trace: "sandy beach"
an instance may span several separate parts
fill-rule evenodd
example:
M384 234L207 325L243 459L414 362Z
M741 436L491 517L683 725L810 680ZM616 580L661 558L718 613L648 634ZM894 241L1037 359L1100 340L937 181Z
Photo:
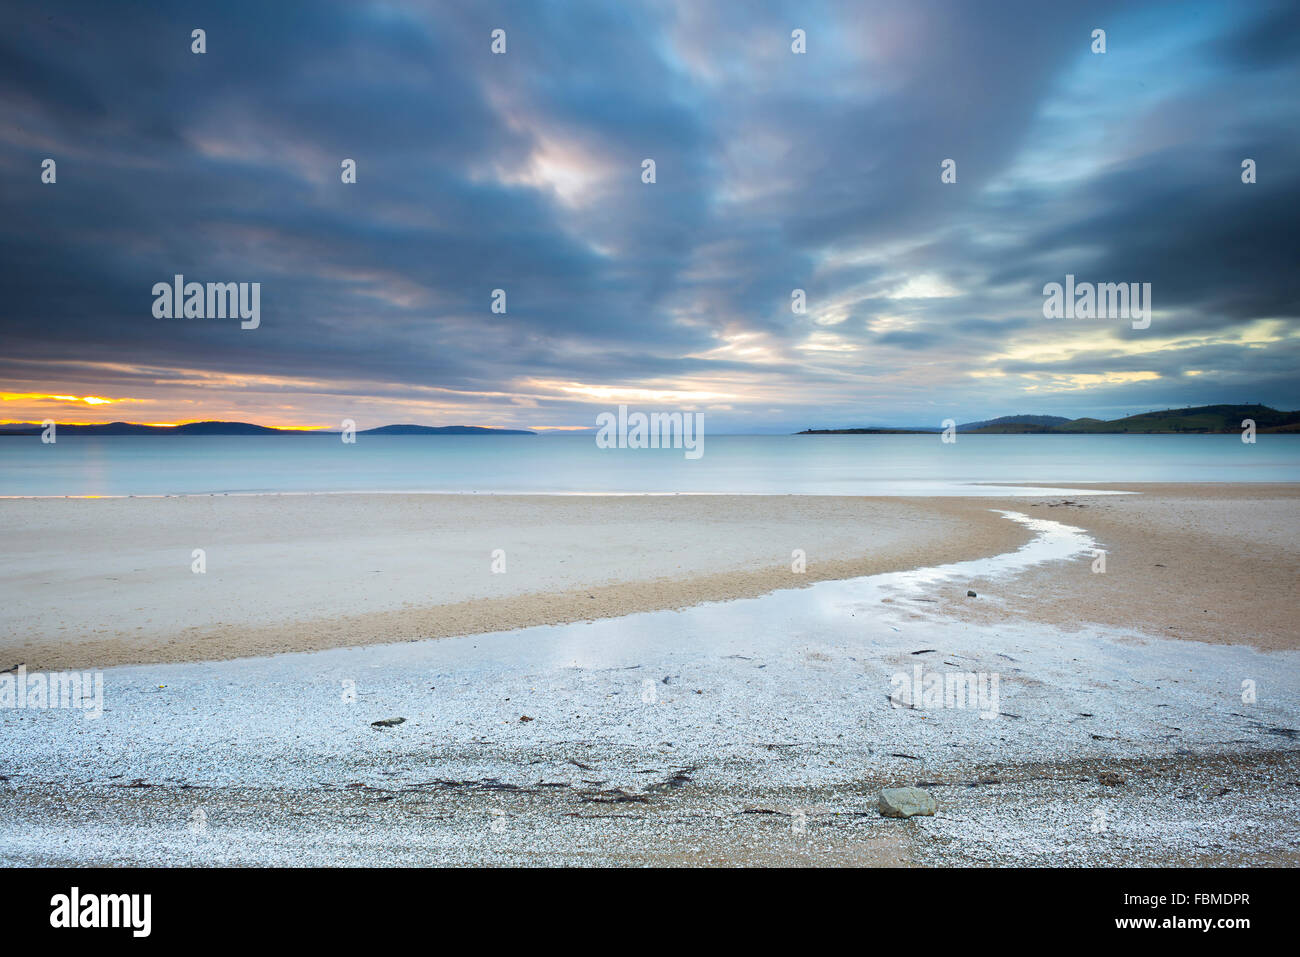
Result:
M0 859L11 863L272 864L848 864L890 866L997 864L1295 864L1300 843L1300 652L1295 631L1299 495L1293 486L1161 486L1122 489L1140 494L976 498L293 496L1 501L7 535L28 561L5 554L5 668L104 667L104 714L94 721L74 710L0 710ZM925 673L996 677L996 699L934 708L896 692ZM925 786L940 803L935 817L890 821L874 808L880 787ZM207 549L207 573L190 571L192 547ZM790 571L793 549L807 551L806 574ZM491 572L492 549L506 549L506 572Z
M893 500L791 496L496 496L379 494L191 497L82 500L8 500L0 502L9 547L0 563L0 586L9 597L0 613L0 655L39 669L210 660L475 633L590 619L754 595L823 580L997 554L1015 548L1029 537L978 500ZM206 552L206 573L192 572L194 548ZM792 572L796 548L807 555L806 573ZM504 572L494 572L493 551L504 552Z
M212 660L460 635L586 620L761 595L778 589L1002 554L1030 537L996 510L1012 509L1077 525L1093 534L1107 554L1105 574L1050 566L1027 573L1001 591L1005 606L956 601L953 608L976 621L1007 614L1066 625L1090 622L1203 641L1243 643L1267 649L1300 648L1295 584L1300 578L1300 489L1289 485L1139 485L1093 487L1140 494L955 498L878 498L803 496L591 496L293 495L94 499L12 499L0 501L6 547L0 559L0 667L47 669ZM205 551L206 572L193 572L193 549ZM796 549L805 555L804 572L793 571Z

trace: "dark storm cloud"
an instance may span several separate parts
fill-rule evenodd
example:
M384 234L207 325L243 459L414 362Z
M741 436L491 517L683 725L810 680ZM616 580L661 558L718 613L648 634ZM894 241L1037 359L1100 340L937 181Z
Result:
M1300 234L1284 211L1300 208L1300 155L1278 130L1267 141L1241 145L1236 152L1217 151L1211 164L1198 157L1189 165L1176 150L1150 157L1144 162L1091 180L1076 192L1075 209L1094 211L1032 235L1031 254L989 274L991 283L1059 279L1068 270L1084 281L1150 281L1159 292L1159 308L1208 310L1209 325L1231 320L1300 315L1300 272L1292 267L1300 258ZM1244 192L1237 173L1242 156L1250 156L1269 170L1267 180ZM1222 182L1206 188L1214 169ZM1079 246L1097 251L1080 255Z
M1272 403L1297 405L1292 345L1300 295L1293 211L1299 201L1295 49L1277 38L1294 27L1294 6L1259 4L1088 4L899 2L878 4L521 4L393 3L9 4L0 15L0 337L0 376L12 392L151 389L192 403L212 394L299 395L299 410L319 418L353 397L425 403L434 389L517 424L588 421L586 387L708 394L731 425L781 427L758 412L779 402L797 426L918 409L937 400L990 415L1064 402L1078 415L1144 394L1192 403L1257 375ZM1041 287L1069 272L1098 281L1151 281L1159 317L1141 357L1122 347L1136 332L1043 321ZM198 281L261 281L264 320L255 333L222 323L153 319L151 286L177 273ZM1140 372L1162 377L1046 394L1026 377ZM1094 58L1087 48L1092 27L1106 26L1112 51ZM58 158L58 185L38 182L43 157ZM1262 320L1284 320L1245 344L1236 334ZM1240 184L1242 157L1259 161L1259 184ZM789 53L792 28L808 30L808 54ZM358 184L339 183L342 158L358 160ZM958 160L958 184L940 184L939 162ZM490 54L489 32L507 29L508 54ZM507 290L508 315L488 311L493 288ZM207 54L189 52L192 28L207 30ZM791 289L807 290L808 314L791 312ZM1164 341L1173 334L1213 339L1195 348ZM657 183L640 182L643 158L656 160ZM972 379L995 368L1005 380Z

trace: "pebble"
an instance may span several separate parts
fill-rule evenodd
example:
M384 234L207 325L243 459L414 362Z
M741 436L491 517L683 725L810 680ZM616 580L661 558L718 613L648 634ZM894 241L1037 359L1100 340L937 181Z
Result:
M922 789L913 787L883 789L879 796L879 810L882 816L904 818L915 816L933 816L937 808L936 801L930 793Z

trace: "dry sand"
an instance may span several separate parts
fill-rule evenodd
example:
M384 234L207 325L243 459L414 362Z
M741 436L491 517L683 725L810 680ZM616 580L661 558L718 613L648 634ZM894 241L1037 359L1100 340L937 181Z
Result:
M1102 623L1167 636L1289 650L1300 646L1296 584L1300 577L1300 488L1290 485L1127 485L1142 494L1062 498L894 498L771 496L570 497L429 495L208 496L152 499L25 499L0 501L4 546L0 562L0 670L24 662L29 670L232 658L483 632L590 619L754 595L810 583L990 556L1012 550L1029 539L1027 531L990 510L1005 507L1084 528L1107 547L1105 574L1050 564L1003 584L1004 603L965 603L953 613L979 621L1007 614L1061 624ZM795 548L807 554L806 573L790 570ZM206 551L206 573L191 571L195 548ZM505 573L492 572L495 549L505 552Z

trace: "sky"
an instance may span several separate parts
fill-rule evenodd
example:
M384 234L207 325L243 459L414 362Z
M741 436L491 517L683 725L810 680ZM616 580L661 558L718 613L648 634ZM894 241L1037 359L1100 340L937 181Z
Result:
M173 423L217 418L314 429L408 423L589 430L602 410L702 411L713 433L965 421L1021 413L1112 418L1153 409L1224 402L1300 408L1300 5L1293 2L717 2L291 2L137 3L6 2L0 12L0 421ZM260 282L260 322L156 317L153 286L179 274L188 282ZM1077 281L1151 283L1152 322L1044 317L1044 284ZM1242 160L1255 160L1256 183L1242 183ZM356 161L356 183L342 182L343 160ZM194 28L205 30L206 53L192 52ZM504 30L505 53L493 53L493 30ZM42 182L45 159L55 160L55 182ZM1093 52L1095 29L1105 30L1105 53Z

